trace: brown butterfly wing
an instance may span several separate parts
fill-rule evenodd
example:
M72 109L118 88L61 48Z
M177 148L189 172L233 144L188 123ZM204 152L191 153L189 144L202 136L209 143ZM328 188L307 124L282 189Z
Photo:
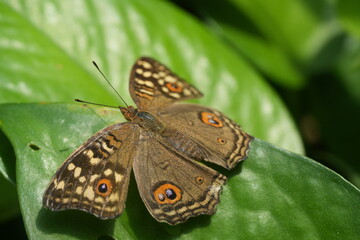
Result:
M135 150L135 140L138 133L138 128L134 125L130 123L120 123L103 129L97 133L75 151L68 158L58 170L49 185L43 197L43 206L52 210L79 209L93 214L102 219L106 219L113 218L121 214L125 206L130 176Z
M130 76L130 83L129 87L132 98L140 110L153 110L162 108L178 101L202 97L202 93L193 86L182 79L172 72L165 66L151 58L143 57L136 61L132 69Z
M151 134L143 133L141 146L134 161L134 173L140 194L148 210L157 221L164 222L173 225L186 221L189 217L193 217L202 214L213 214L216 210L216 206L219 202L219 196L221 192L222 186L226 181L226 177L198 162L192 160L168 148L162 143L161 137L146 136Z
M240 128L240 126L223 114L213 109L193 104L173 104L159 113L160 119L167 124L168 130L162 133L167 143L191 157L200 161L209 161L229 169L233 168L239 161L244 160L247 156L251 141L253 137L249 135ZM188 143L195 147L190 151L182 148Z

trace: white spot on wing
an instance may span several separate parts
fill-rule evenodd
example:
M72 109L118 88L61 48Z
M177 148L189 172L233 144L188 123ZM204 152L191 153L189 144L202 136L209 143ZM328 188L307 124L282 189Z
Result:
M91 158L90 160L90 164L93 165L95 165L99 163L101 159L99 158Z
M141 74L143 73L143 70L141 68L137 68L136 71L136 73Z
M66 182L62 181L58 183L56 189L64 189L65 183Z
M178 80L174 77L169 75L165 77L165 81L171 83L173 83L177 81Z
M113 151L113 149L111 149L107 146L105 142L102 142L102 145L103 149L104 149L111 154Z
M176 93L169 93L169 95L175 98L180 98L180 94Z
M96 197L95 200L96 203L104 203L104 199L101 197Z
M110 169L106 169L104 172L105 176L108 176L112 174L112 170Z
M78 195L81 195L83 188L80 186L78 186L75 191Z
M74 177L76 178L80 176L82 169L80 167L76 167L74 171Z
M56 178L53 182L54 183L54 187L57 188L58 182Z
M145 81L145 85L148 87L153 88L154 87L154 83L150 81Z
M71 171L74 169L75 169L75 165L72 163L71 162L68 166L68 170Z
M94 191L91 186L88 186L84 192L83 196L89 199L89 200L93 200L95 195L94 192Z
M139 91L148 95L149 95L153 96L154 94L154 92L149 91L145 89L139 89Z
M114 194L116 193L112 194L111 194L109 198L109 201L114 202L118 200L119 199L118 194Z
M164 86L163 88L162 86L162 91L168 93L169 91L169 89L168 88Z
M118 182L119 182L123 179L123 175L119 174L116 172L115 173L115 181Z
M143 64L142 63L143 67L147 69L151 69L152 65L149 63L145 61L142 62Z
M99 175L97 174L95 174L90 177L90 182L93 182L97 179Z
M82 175L79 179L79 182L82 183L86 181L86 178L83 176Z
M148 78L153 74L149 71L147 71L143 73L143 76L146 78Z
M89 150L84 152L87 157L91 159L94 155L93 151L89 149Z
M184 95L188 96L191 95L191 91L189 89L185 88L183 91Z

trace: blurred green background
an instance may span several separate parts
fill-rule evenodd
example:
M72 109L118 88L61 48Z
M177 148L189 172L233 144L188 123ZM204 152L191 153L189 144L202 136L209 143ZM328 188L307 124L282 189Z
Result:
M205 93L205 97L197 102L221 110L241 124L245 130L256 137L289 150L306 155L333 170L356 186L360 186L360 159L357 153L360 117L360 0L288 0L166 1L151 0L147 1L31 1L0 1L0 103L59 102L69 103L76 98L107 104L117 105L119 101L91 65L91 60L96 60L127 102L131 103L127 88L129 70L136 58L145 55L154 57L172 68L178 74L191 82ZM15 238L26 238L19 207L16 188L17 176L15 163L16 153L4 129L0 134L0 184L2 191L0 202L0 233L6 232Z
M360 187L360 159L357 155L358 137L360 133L360 83L360 15L358 11L360 7L360 2L348 0L342 1L305 1L260 1L235 0L222 2L214 1L175 1L182 7L202 21L209 29L235 52L246 59L273 87L281 97L290 112L301 134L305 148L305 155L318 161L336 171L356 185Z

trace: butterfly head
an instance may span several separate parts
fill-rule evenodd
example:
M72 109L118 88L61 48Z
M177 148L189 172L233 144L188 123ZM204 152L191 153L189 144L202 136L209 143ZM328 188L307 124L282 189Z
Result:
M137 118L138 109L133 107L134 106L131 106L127 107L119 107L121 112L125 118L126 120L130 121L134 121L135 118Z
M138 109L133 107L134 106L130 106L128 107L119 107L125 119L134 123L137 124L144 129L145 129L160 133L165 129L164 124L156 117L152 114L148 112L139 110Z

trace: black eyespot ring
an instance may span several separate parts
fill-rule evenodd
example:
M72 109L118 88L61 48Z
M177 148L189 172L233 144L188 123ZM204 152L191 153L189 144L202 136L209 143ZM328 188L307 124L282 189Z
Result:
M172 189L167 189L166 188L165 193L168 199L169 198L170 200L174 200L177 196L174 190Z
M226 140L220 137L218 137L217 140L217 142L221 144L225 144L226 142Z
M100 184L98 187L98 191L102 193L106 193L108 190L108 188L106 184L104 183Z
M199 176L195 178L195 179L198 184L202 184L204 182L204 178Z
M98 182L95 189L96 193L104 197L106 197L110 195L112 191L113 186L111 181L109 179L103 178L98 181Z

